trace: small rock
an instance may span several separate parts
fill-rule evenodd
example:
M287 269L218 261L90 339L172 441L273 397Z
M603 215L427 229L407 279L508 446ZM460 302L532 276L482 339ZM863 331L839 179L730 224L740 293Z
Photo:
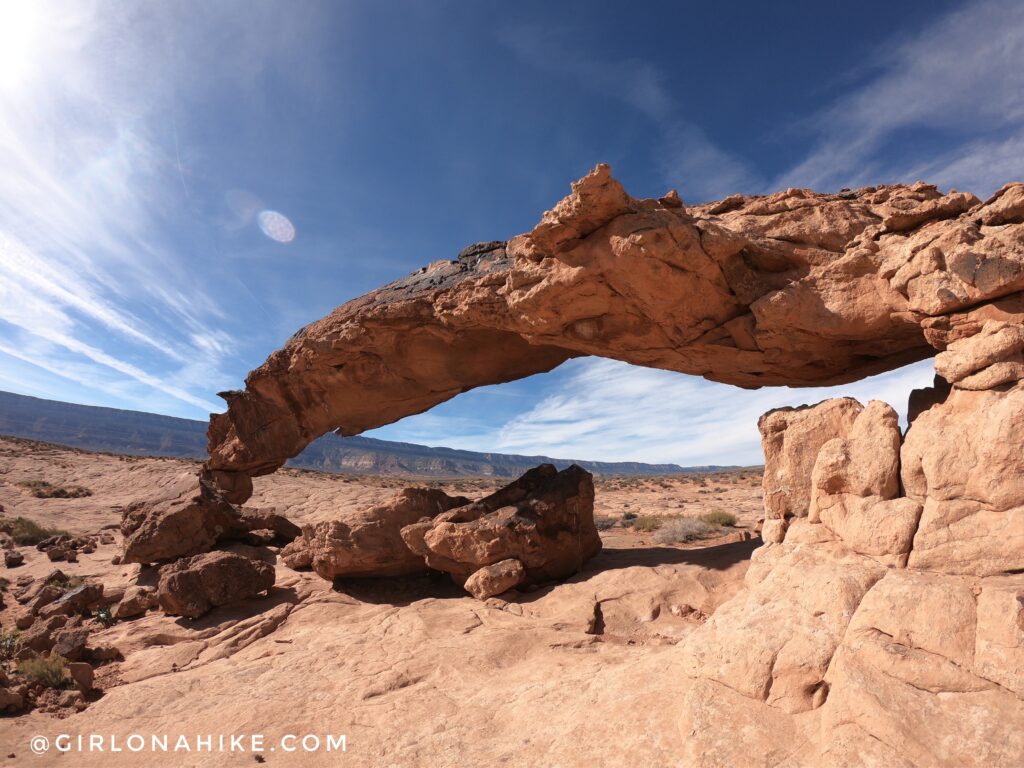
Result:
M510 558L494 564L482 567L469 576L465 583L465 589L478 599L484 600L488 598L502 593L516 586L524 580L526 575L523 565L518 559Z
M157 592L151 587L131 586L126 589L123 599L113 608L112 614L114 618L123 619L139 616L157 605Z
M29 613L20 616L16 619L15 624L16 628L21 631L27 630L32 625L35 620L35 616L33 614Z
M87 656L93 661L98 662L112 661L120 657L120 650L113 646L100 646L92 648L87 648Z
M71 708L76 708L85 703L82 692L75 690L67 690L60 693L57 702L60 707Z
M5 687L0 687L0 712L16 712L22 709L23 705L23 699L21 695Z
M20 636L21 647L37 653L41 653L50 650L54 643L54 633L66 626L68 622L68 617L61 615L57 615L35 621L28 630Z
M34 613L38 613L44 607L61 597L64 593L64 588L55 584L45 584L33 598L28 603L29 609Z
M24 556L22 553L12 549L4 550L4 558L5 566L9 568L18 567L24 563Z

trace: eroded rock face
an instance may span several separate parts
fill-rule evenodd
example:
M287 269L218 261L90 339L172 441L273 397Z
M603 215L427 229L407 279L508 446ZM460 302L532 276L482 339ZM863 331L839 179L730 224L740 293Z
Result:
M307 527L302 534L283 554L286 563L294 568L310 567L323 578L406 575L427 570L423 557L414 553L406 546L401 533L402 528L423 518L432 518L446 511L469 503L469 499L450 496L437 489L409 488L400 492L387 502L365 511L351 510L344 512L341 519Z
M851 397L825 401L815 406L777 409L764 414L759 421L765 464L763 480L766 520L785 520L789 518L807 516L810 508L812 470L818 453L824 443L833 438L848 435L863 406Z
M859 411L851 426L833 424L836 434L814 448L809 515L794 518L754 554L744 590L725 604L683 644L681 662L695 682L680 715L688 756L706 755L702 765L732 765L736 756L726 740L733 728L720 723L740 711L745 719L745 748L765 757L765 765L1015 766L1024 761L1024 697L1021 673L1024 652L1024 496L1018 434L1024 410L1024 382L980 392L956 385L962 380L952 363L944 367L955 385L917 415L903 441L892 408L876 401ZM787 461L781 450L768 457L767 473L779 487L803 487L804 479L787 473L806 470L807 461ZM965 349L985 367L994 358L975 351L992 348L993 328L986 322L975 327L978 342L970 334L948 342L955 353ZM802 412L807 423L828 403Z
M217 551L181 559L161 569L157 596L160 607L167 613L197 619L213 608L253 597L270 589L275 583L275 568L266 563L233 553Z
M601 541L593 520L594 488L591 474L575 465L560 472L552 465L546 464L531 470L514 482L485 498L402 528L401 535L409 549L424 559L429 567L449 573L460 585L481 568L511 559L519 561L523 574L516 583L563 578L578 571L585 561L601 550ZM486 576L480 576L479 581L491 580Z
M1021 430L1024 426L1024 382L983 392L955 388L944 402L922 413L909 431L902 452L902 478L907 496L924 507L909 557L909 567L958 574L986 576L1024 568L1024 454L1021 450Z

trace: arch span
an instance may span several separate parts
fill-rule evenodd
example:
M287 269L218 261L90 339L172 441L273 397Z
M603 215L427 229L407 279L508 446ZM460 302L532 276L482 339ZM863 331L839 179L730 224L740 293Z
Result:
M349 436L418 413L469 389L547 371L575 356L594 355L691 374L744 387L772 385L809 386L845 383L933 355L968 317L964 310L1002 297L988 312L1019 312L1019 293L1024 287L1024 184L1008 185L985 203L969 193L943 193L926 184L871 187L828 195L794 188L768 196L736 197L688 208L673 191L659 199L632 199L603 164L572 186L572 193L544 214L535 229L509 241L478 244L342 306L300 331L247 377L245 391L226 392L227 413L211 416L207 473L229 500L239 503L251 494L251 477L272 472L316 438L332 429Z

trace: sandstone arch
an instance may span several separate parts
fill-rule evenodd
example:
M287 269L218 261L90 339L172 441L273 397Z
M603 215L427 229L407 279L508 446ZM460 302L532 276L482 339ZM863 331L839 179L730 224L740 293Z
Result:
M1024 284L1024 185L1007 185L984 204L970 193L943 193L926 184L871 187L828 195L793 189L763 197L734 196L718 202L687 208L673 191L658 200L631 198L603 165L573 185L572 193L544 215L534 230L509 241L480 244L340 307L300 331L246 378L246 390L223 393L229 409L210 420L208 474L232 502L243 502L251 492L251 477L272 472L327 430L352 435L425 410L473 387L512 380L551 369L573 356L597 355L696 375L744 387L771 385L803 386L844 383L928 357L980 317L1016 316ZM962 310L991 301L977 315L966 320Z
M675 737L681 765L1016 767L1024 762L1024 457L1019 444L1024 428L1024 184L1009 184L987 201L921 184L878 187L825 195L798 190L686 208L672 192L659 200L632 200L603 165L587 176L531 232L504 243L482 244L354 301L301 331L248 377L245 391L226 393L228 412L211 418L209 459L202 477L185 476L161 498L125 510L125 563L170 560L209 549L246 525L235 506L252 494L251 477L272 472L314 438L334 428L348 435L419 412L470 388L547 370L576 355L601 355L745 386L840 384L935 354L936 386L911 396L911 427L904 436L890 405L843 399L766 414L759 422L766 454L764 543L753 552L742 589L663 656L667 671L686 678ZM470 569L425 545L428 534L444 544L465 524L491 541L491 528L477 524L489 513L502 531L520 508L507 506L509 489L546 486L555 468L542 467L493 496L465 506L463 499L427 498L430 513L399 530L406 547L483 597L524 578L526 562L490 552ZM588 476L575 478L574 504L586 507L594 497ZM560 579L601 546L591 520L589 549L553 575ZM304 544L281 556L313 560ZM303 539L329 538L330 531L304 530Z

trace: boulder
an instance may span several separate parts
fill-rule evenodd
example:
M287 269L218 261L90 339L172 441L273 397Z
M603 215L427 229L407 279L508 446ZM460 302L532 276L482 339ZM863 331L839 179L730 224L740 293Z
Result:
M124 536L124 548L120 562L145 564L165 561L209 550L218 540L238 534L241 530L238 513L206 479L187 472L172 477L148 499L128 506L123 513L121 531Z
M87 582L67 591L44 609L44 611L57 611L68 614L78 614L98 608L103 603L104 584L97 582Z
M253 597L270 589L275 583L275 571L272 565L229 552L210 552L179 560L161 569L158 590L158 603L166 613L195 619L203 615L213 608Z
M575 465L560 472L551 464L543 464L529 471L516 481L480 500L405 527L400 533L410 550L424 558L430 568L447 572L460 584L464 584L470 575L482 568L510 559L518 560L525 571L524 581L532 582L564 578L579 571L585 561L601 550L601 541L593 520L594 488L591 474Z
M51 649L55 641L54 635L69 623L68 617L61 615L56 615L44 619L40 618L34 621L31 625L20 637L20 645L37 653L42 653Z
M353 510L346 513L338 520L316 524L305 529L302 537L282 553L286 563L293 567L302 567L307 562L320 577L328 579L345 576L398 576L427 570L423 557L410 551L402 537L401 528L424 518L430 519L448 510L469 503L467 498L450 496L437 489L407 488L382 504L365 511ZM305 548L305 553L300 555L300 548Z
M6 567L13 568L20 566L24 563L24 554L18 551L11 549L6 549L4 552L4 562Z
M79 661L85 652L90 632L88 628L80 627L66 627L57 631L53 635L53 645L51 649L51 653L57 654L70 661Z
M284 544L290 543L302 534L302 529L282 515L278 514L274 508L267 509L247 507L242 507L240 520L242 527L251 532L258 531L271 531L275 541Z

